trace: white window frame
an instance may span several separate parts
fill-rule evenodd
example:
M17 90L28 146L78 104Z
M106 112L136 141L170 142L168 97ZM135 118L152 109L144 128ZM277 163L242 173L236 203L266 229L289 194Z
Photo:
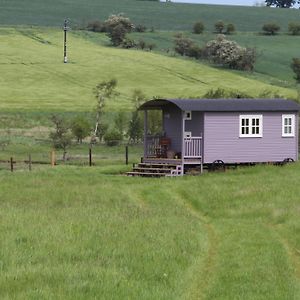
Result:
M240 119L239 126L239 137L242 138L255 138L259 137L259 138L263 137L263 115L240 115L239 121ZM249 125L246 127L249 127L249 132L248 134L242 133L242 120L245 120L243 119L248 119L249 121ZM252 131L253 127L257 127L258 126L253 126L252 123L253 119L259 119L259 134L253 134Z
M192 120L192 111L185 111L184 115L184 119L187 120Z
M295 115L293 114L286 114L282 115L282 137L295 137ZM291 125L286 125L285 122L286 119L291 119ZM285 130L286 127L291 127L291 131L290 133L286 133Z

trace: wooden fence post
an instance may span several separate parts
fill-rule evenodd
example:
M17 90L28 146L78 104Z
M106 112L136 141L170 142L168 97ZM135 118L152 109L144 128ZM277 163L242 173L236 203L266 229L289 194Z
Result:
M128 164L128 155L129 157L128 149L128 145L126 145L125 150L125 160L127 166Z
M55 159L56 161L55 156L55 152L53 149L51 152L51 166L54 167L55 165Z
M14 161L13 163L13 157L11 157L10 160L10 168L12 173L14 170L14 166L13 165Z
M30 153L28 159L28 163L29 171L33 170L32 169L32 160L31 155Z
M91 168L92 164L92 149L90 146L89 151L89 165Z

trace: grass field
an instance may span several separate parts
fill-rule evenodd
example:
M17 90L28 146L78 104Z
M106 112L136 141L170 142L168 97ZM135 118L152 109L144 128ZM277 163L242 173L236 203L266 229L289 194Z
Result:
M101 46L94 42L95 36L88 35L84 37L76 33L70 34L69 43L69 64L62 64L62 57L61 32L55 29L42 29L0 28L0 41L2 45L0 61L2 71L0 75L0 107L1 111L60 111L91 111L95 105L95 101L92 91L96 84L111 77L117 78L120 95L115 99L107 103L107 111L131 110L131 95L134 89L140 89L150 98L155 96L168 97L200 97L210 89L218 87L236 90L243 92L254 96L266 90L270 90L287 97L296 97L296 92L291 89L280 88L225 70L215 69L203 64L192 61L147 52L117 49Z
M281 25L283 30L287 30L288 22L299 20L299 10L295 9L288 10L284 9L275 9L250 7L225 6L190 4L178 4L172 3L168 4L151 1L123 0L88 0L84 1L78 0L54 0L50 1L46 0L2 0L0 4L0 24L9 25L25 25L61 26L65 17L69 17L73 27L85 25L89 21L96 19L105 20L110 14L123 12L127 15L136 23L142 23L149 27L153 26L157 29L162 30L191 30L193 23L199 19L204 21L208 31L212 31L214 23L221 19L227 22L234 22L239 31L260 31L262 26L265 22L276 21Z
M33 171L29 173L25 164L17 164L15 172L9 173L9 163L0 163L0 299L176 299L265 300L300 299L300 167L299 163L283 167L265 166L242 168L221 173L206 173L202 176L158 179L129 178L122 175L132 167L125 165L124 145L112 148L101 145L93 146L95 167L88 167L88 144L72 146L67 153L71 159L65 164L52 168L48 165L33 165ZM298 96L289 66L292 57L298 56L299 38L281 34L272 38L258 35L262 23L276 20L286 32L288 22L299 20L299 10L157 3L149 1L122 0L1 0L0 5L0 160L26 160L31 153L33 160L49 161L49 153L52 147L48 138L51 124L48 117L57 112L69 120L78 114L92 120L95 102L92 90L99 82L115 77L118 81L119 96L106 103L105 122L110 123L117 111L131 112L132 107L131 96L134 89L141 89L150 99L154 96L184 98L201 97L209 90L219 87L256 96L267 91L274 94L294 98ZM238 33L230 37L243 45L257 47L259 55L254 74L209 67L207 64L177 57L165 50L172 47L174 31L184 31L200 45L213 38L213 23L219 19L235 23ZM110 14L124 12L136 23L141 23L156 29L155 33L131 34L136 39L143 38L158 45L154 53L111 48L106 35L76 30L92 19L106 19ZM69 64L62 63L62 22L66 16L70 18L71 31L68 36ZM189 33L194 22L200 19L207 25L205 35L196 36ZM129 163L138 162L143 148L138 145L129 147ZM60 159L62 154L59 150L56 155Z
M256 48L257 52L257 60L254 67L255 72L251 77L264 82L268 82L279 86L295 88L295 83L294 74L290 66L292 58L299 56L298 46L300 41L300 37L283 34L272 36L266 36L251 32L238 32L227 37L228 39L233 40L246 47ZM166 31L151 33L134 33L130 35L136 40L144 39L147 43L153 43L157 46L157 50L161 51L162 53L166 52L166 49L172 50L174 47L174 32ZM199 35L185 32L185 35L202 47L209 41L215 39L216 35L212 33L206 33ZM241 76L248 76L247 72L241 72ZM106 42L102 39L103 46Z
M206 299L279 299L300 299L300 274L299 173L299 164L283 167L262 166L194 177L158 180L138 179L109 175L106 168L84 168L60 167L50 170L13 173L0 170L0 236L1 240L0 257L0 299Z

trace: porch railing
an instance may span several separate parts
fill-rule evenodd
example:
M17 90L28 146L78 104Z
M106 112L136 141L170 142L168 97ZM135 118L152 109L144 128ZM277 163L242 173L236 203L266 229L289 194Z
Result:
M145 154L146 157L155 157L157 153L157 149L159 148L160 144L160 140L161 136L159 135L147 135L146 137Z
M184 142L183 146L184 146L183 152L184 154L184 158L200 158L202 155L201 151L202 147L202 137L190 137L188 138L184 138Z
M186 158L200 158L202 155L202 137L187 137L189 138L184 138L183 148L183 157ZM147 135L146 139L145 152L145 157L157 157L158 151L161 147L160 143L160 139L163 138L159 135Z

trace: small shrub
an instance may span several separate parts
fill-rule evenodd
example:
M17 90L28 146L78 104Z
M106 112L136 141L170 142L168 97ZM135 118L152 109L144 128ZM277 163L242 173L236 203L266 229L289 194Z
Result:
M289 33L293 35L299 35L300 33L300 23L292 22L290 24L289 22L288 29Z
M264 33L264 34L269 35L274 35L280 30L280 26L276 23L272 22L271 23L267 23L263 25L262 29Z
M145 25L139 24L135 26L135 31L138 32L144 32L148 29L147 28Z
M202 34L204 30L204 28L205 28L203 23L200 21L199 21L195 23L193 27L193 33L196 34Z
M104 135L104 140L106 144L106 145L111 146L115 146L119 145L122 139L123 138L121 133L120 133L115 129L112 130L108 132Z
M91 129L91 126L87 120L81 117L76 117L78 118L73 119L71 123L71 130L73 134L76 138L78 143L82 143L82 140L87 137L90 133Z
M225 26L224 22L220 20L221 21L216 22L215 25L215 29L216 33L222 34L225 28Z
M120 46L125 49L128 49L136 47L137 45L135 41L133 39L126 37L122 42Z
M183 56L187 56L190 50L190 49L194 44L194 42L190 39L181 35L178 35L177 33L174 43L175 43L175 47L174 48L175 52Z
M52 115L51 120L54 126L55 130L51 132L50 131L49 138L51 139L53 147L57 149L63 149L63 159L65 162L67 152L67 148L71 145L72 141L72 137L69 126L66 121L66 120L61 117L57 115Z
M140 39L137 44L138 48L141 48L139 49L144 50L146 47L146 42L142 39Z
M229 23L226 28L226 34L228 34L229 35L234 33L236 29L235 28L234 24L230 23Z
M293 71L295 74L295 78L297 82L300 82L300 59L298 58L293 58L292 60L291 67Z
M220 88L216 88L218 89L211 89L205 94L201 97L208 99L233 98L253 98L253 97L245 93L239 91L231 90L227 90Z
M127 131L128 128L127 127L128 121L125 112L119 112L116 116L114 120L115 126L115 128L121 135L123 137Z
M202 48L201 48L198 46L194 44L193 46L192 44L188 51L187 56L192 57L196 59L200 59L202 56Z
M147 44L147 47L149 51L152 51L155 47L156 49L156 44L152 43L148 43L150 44Z

